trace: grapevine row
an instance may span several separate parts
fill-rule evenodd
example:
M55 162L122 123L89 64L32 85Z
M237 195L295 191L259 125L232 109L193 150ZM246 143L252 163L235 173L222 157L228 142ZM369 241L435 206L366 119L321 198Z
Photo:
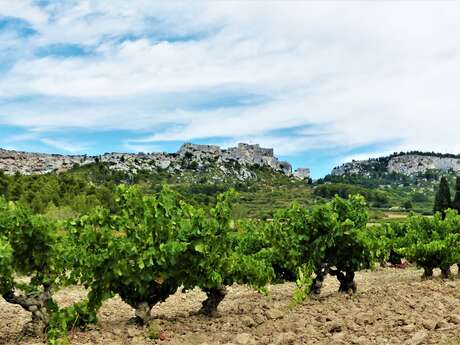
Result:
M271 221L234 220L231 206L235 193L230 191L219 196L216 204L210 209L193 206L166 186L156 195L146 196L133 187L120 186L117 192L116 203L111 210L101 207L72 221L58 222L33 213L20 205L0 199L0 293L7 302L19 305L32 314L31 320L23 329L29 334L47 333L49 344L66 344L67 329L97 322L97 312L105 300L117 295L135 310L134 320L142 325L149 321L152 307L180 289L201 288L207 295L200 312L212 316L225 296L225 287L235 283L248 285L262 292L266 291L267 284L293 281L298 285L293 298L299 303L311 293L319 294L326 275L331 274L339 280L341 292L352 293L356 291L355 271L373 267L376 262L383 262L395 255L403 256L423 268L425 277L431 277L434 268L441 268L443 277L449 277L451 264L460 263L460 218L455 211L448 211L445 217L438 215L432 218L412 216L405 222L369 227L365 199L360 196L350 196L347 200L337 197L325 204L306 209L295 203L287 208L278 210ZM88 291L86 299L66 308L60 308L53 298L56 290L69 285L83 285Z

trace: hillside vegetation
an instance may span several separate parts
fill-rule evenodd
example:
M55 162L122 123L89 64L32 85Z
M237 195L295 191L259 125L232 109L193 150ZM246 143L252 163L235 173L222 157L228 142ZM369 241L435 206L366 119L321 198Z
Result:
M305 180L294 179L282 173L276 172L268 168L256 167L250 168L255 177L243 181L232 179L216 182L212 171L187 170L178 175L162 171L140 171L135 174L110 169L107 163L97 163L71 169L65 172L40 175L23 175L17 174L10 176L0 173L0 192L7 200L18 201L29 207L36 213L42 213L59 219L83 214L97 206L113 207L113 191L118 184L136 185L146 195L159 191L163 184L167 184L197 205L210 205L215 202L217 194L233 188L240 194L235 202L234 211L238 216L262 219L271 218L277 208L288 206L294 200L305 206L329 200L336 194L343 197L353 194L360 194L364 196L373 210L381 212L371 212L372 217L384 217L386 211L413 211L424 214L432 214L434 197L441 173L429 172L422 176L410 177L403 175L362 176L356 175L333 176L329 175L311 184ZM446 174L453 193L455 174Z

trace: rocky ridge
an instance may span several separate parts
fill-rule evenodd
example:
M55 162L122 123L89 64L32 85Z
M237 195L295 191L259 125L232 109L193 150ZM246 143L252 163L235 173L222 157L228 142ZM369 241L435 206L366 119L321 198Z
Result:
M367 160L347 162L338 167L336 167L332 170L331 175L339 176L346 175L357 174L366 176L370 175L374 172L380 172L395 173L410 176L424 173L431 170L436 171L446 172L450 171L455 172L460 172L460 159L453 155L427 154L415 154L410 153L406 154L395 154L391 156L372 159Z
M445 172L449 171L460 172L460 159L455 158L431 156L411 155L392 157L388 163L388 173L399 173L409 175L426 172L428 170L437 170Z
M74 167L100 162L107 163L110 169L134 173L141 171L150 171L165 170L172 174L180 174L185 169L201 171L205 171L211 167L217 168L223 174L232 173L238 180L245 180L256 175L250 168L254 166L270 168L274 171L299 179L308 179L310 175L310 170L306 168L300 168L293 172L292 167L288 162L280 161L274 155L273 148L263 148L257 144L253 145L241 143L236 147L231 147L227 149L223 149L215 145L200 145L187 143L182 145L176 153L107 153L98 156L78 155L65 155L23 152L0 149L0 170L10 175L18 173L27 175L66 171Z

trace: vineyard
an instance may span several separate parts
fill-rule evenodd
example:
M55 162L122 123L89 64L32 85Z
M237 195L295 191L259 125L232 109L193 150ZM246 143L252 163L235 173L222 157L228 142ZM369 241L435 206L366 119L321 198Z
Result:
M337 196L330 201L307 209L295 203L289 207L279 209L270 220L235 219L231 204L237 193L230 191L219 195L215 204L210 208L193 205L167 186L158 193L146 196L134 187L119 186L117 190L113 207L98 207L81 216L63 221L34 214L20 204L0 199L0 291L6 303L17 305L30 314L30 320L24 323L21 334L46 338L49 345L74 343L75 333L83 338L104 322L103 318L112 312L117 315L122 310L132 313L130 322L140 331L130 337L141 338L142 343L166 340L157 315L172 315L164 310L170 304L160 302L175 300L174 309L190 308L189 312L207 318L213 325L220 317L219 309L232 310L227 302L237 293L258 303L253 310L239 307L238 313L250 324L260 325L269 320L289 318L293 310L316 311L318 323L303 324L312 335L327 326L329 334L342 333L341 317L328 298L332 289L338 290L343 297L334 297L347 304L354 304L357 313L364 312L354 296L364 286L364 293L375 302L366 307L379 309L375 296L389 298L379 282L369 283L369 270L386 271L381 268L389 263L403 267L405 260L422 269L422 280L397 282L402 274L392 276L393 282L384 289L395 292L395 286L421 291L429 287L442 296L443 284L458 272L451 267L460 264L460 216L452 210L429 217L412 215L403 221L369 226L365 199L358 195L344 199ZM258 321L253 312L274 301L284 306L273 315L260 311ZM75 291L74 297L62 304L61 291ZM453 312L443 317L454 325L460 323ZM170 317L184 324L183 310ZM434 303L440 309L445 300L436 301L434 297L424 306ZM449 281L457 296L458 309L458 285L456 281ZM449 326L435 323L433 329L449 329ZM246 342L240 338L238 343L256 344L252 337ZM322 318L335 312L339 315L335 318ZM419 274L413 267L408 272ZM431 283L434 275L441 276ZM415 303L414 310L421 306Z

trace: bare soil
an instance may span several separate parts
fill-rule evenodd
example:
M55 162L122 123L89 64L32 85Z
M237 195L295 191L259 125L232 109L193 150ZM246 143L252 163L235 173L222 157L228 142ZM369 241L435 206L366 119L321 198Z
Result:
M384 212L385 218L390 219L403 219L408 217L409 213L407 212Z
M212 318L197 314L205 294L198 290L173 295L165 302L155 307L152 312L154 319L149 327L141 328L129 323L134 314L133 310L118 298L106 302L99 314L99 323L85 331L76 330L70 333L71 344L80 345L98 344L123 345L161 344L170 345L210 345L229 344L240 345L273 344L281 345L296 344L408 344L412 345L425 344L460 345L460 279L444 280L437 278L427 281L420 281L421 271L414 268L399 269L391 268L380 268L374 271L359 272L356 277L358 292L353 296L337 293L338 284L333 278L327 277L321 297L307 300L302 304L292 309L290 305L294 284L271 285L268 296L262 295L244 286L229 287L227 296L219 307L219 316ZM0 301L0 344L41 345L44 339L24 338L21 333L22 327L31 316L19 307ZM60 291L56 299L64 306L85 297L85 290L75 287ZM149 334L157 333L162 339L149 340ZM457 274L456 268L452 273Z

